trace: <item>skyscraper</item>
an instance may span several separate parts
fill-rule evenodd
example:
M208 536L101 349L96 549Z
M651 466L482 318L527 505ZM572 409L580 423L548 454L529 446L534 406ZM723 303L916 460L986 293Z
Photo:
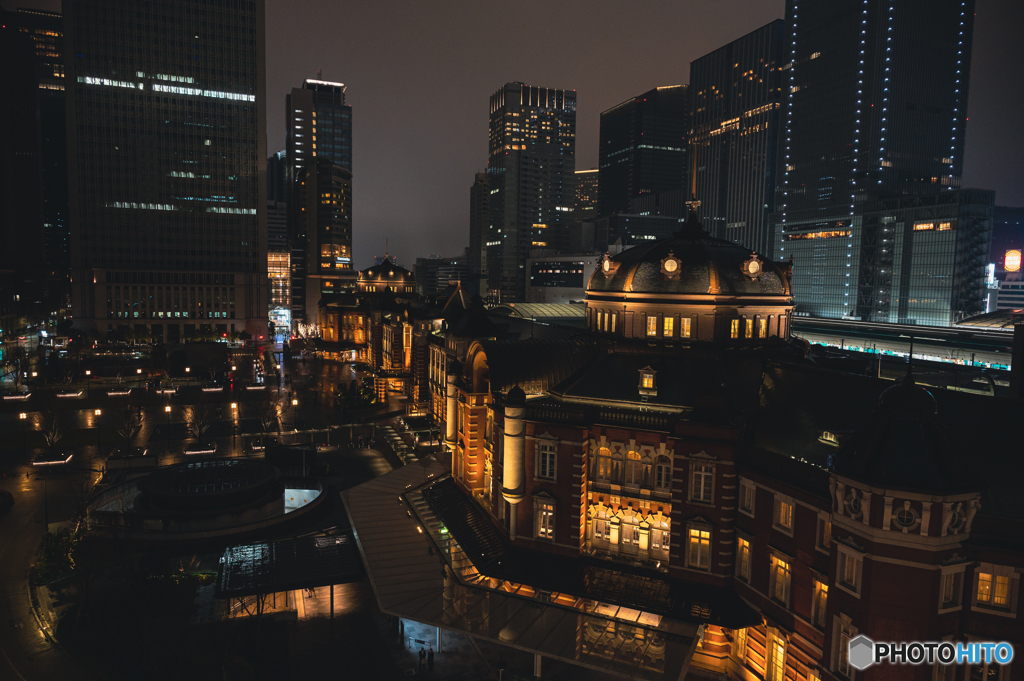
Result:
M38 86L40 158L42 173L43 201L43 227L45 235L46 267L50 273L48 299L50 311L60 310L66 307L69 290L70 261L68 231L68 183L66 113L65 101L63 20L61 14L33 9L20 8L8 16L22 36L30 40L34 48Z
M42 168L39 129L39 96L37 64L32 40L17 29L6 13L0 10L0 192L4 193L0 205L0 330L6 333L42 319L46 308L42 303L46 280L45 259Z
M475 294L479 292L480 282L486 280L486 254L490 220L488 199L489 195L488 174L483 172L476 173L474 182L471 188L470 205L470 227L468 257L469 281L466 288Z
M348 171L352 170L351 105L345 105L345 84L312 79L306 79L301 88L293 88L290 94L286 96L286 147L285 154L288 171L287 184L290 192L299 173L314 157L325 157Z
M197 331L266 333L267 291L264 11L262 0L225 6L194 0L143 6L129 0L68 0L64 5L67 74L70 213L71 222L72 298L75 322L82 329L144 332L173 341Z
M627 100L601 114L599 152L599 211L601 216L631 213L631 199L681 190L687 186L688 156L688 138L691 122L688 85L658 87Z
M289 205L289 239L291 243L291 289L293 322L312 324L317 322L319 300L323 294L333 294L354 286L356 275L352 267L351 172L325 157L317 157L299 171L292 192L292 201Z
M281 150L270 156L267 160L267 199L271 202L285 202L289 191L287 177L286 150Z
M782 52L784 43L784 21L776 20L692 62L690 66L690 83L693 106L693 132L690 140L693 168L694 197L701 201L700 211L705 230L719 238L737 242L767 256L771 247L769 220L774 201Z
M533 248L566 248L574 203L573 186L575 158L576 91L536 87L516 82L506 84L490 97L489 152L488 169L490 232L487 242L489 289L499 292L501 301L521 301L525 299L526 276L525 267L528 251Z
M776 260L795 255L794 278L798 314L882 321L899 318L894 276L907 277L914 268L932 268L929 249L903 250L903 260L893 260L900 224L927 224L934 219L928 206L951 199L922 198L920 214L875 211L889 198L912 196L928 197L947 192L966 201L964 210L972 213L982 193L955 194L960 187L975 4L973 0L865 0L859 3L803 3L786 0L786 47L775 212L772 217ZM991 219L949 221L955 250L950 259L978 264L956 268L955 276L972 280L953 283L958 290L980 290L985 257L974 258L974 251L986 249ZM929 318L957 318L963 307L946 315L929 314Z
M574 222L579 223L595 219L598 213L599 187L599 169L590 169L588 170L579 170L575 172L575 198L573 216Z

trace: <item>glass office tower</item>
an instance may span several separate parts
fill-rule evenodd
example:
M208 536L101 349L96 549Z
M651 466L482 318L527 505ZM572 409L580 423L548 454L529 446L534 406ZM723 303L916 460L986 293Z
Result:
M348 171L352 171L352 107L345 103L346 85L340 83L306 78L301 88L293 88L290 94L286 96L286 142L285 159L288 170L288 187L290 191L300 171L308 165L313 158L324 157Z
M694 198L701 200L700 213L705 230L717 237L739 243L762 254L768 254L772 244L769 221L774 203L780 93L781 58L784 42L784 22L778 19L692 62L690 66L690 83L693 106L693 130L690 142L694 171Z
M910 250L894 260L897 246L890 217L899 223L900 217L876 212L877 202L902 197L920 197L921 216L908 216L905 223L928 222L931 202L954 200L926 198L942 193L955 194L960 187L975 4L972 0L868 0L821 3L786 0L786 45L775 211L772 217L776 260L794 256L794 287L798 314L879 321L900 317L895 281L920 266ZM951 222L954 230L971 230L953 239L957 250L946 259L951 273L955 262L974 261L974 247L990 235L990 222L969 220ZM953 282L955 290L974 290L984 277L984 262L978 267L957 267L953 277L970 277L970 282ZM905 319L954 319L964 311L961 305L944 314L908 315ZM966 206L986 205L973 194L960 196ZM946 299L938 288L935 298Z
M685 85L656 88L625 101L601 114L600 125L598 194L600 216L631 213L631 200L685 189L688 183L688 139L691 123L689 88Z
M490 96L489 153L488 172L490 227L487 247L489 287L502 302L525 301L526 274L524 265L531 248L563 249L567 246L574 202L576 91L529 86L517 82L507 84Z
M267 333L267 292L264 3L260 0L240 3L181 2L143 5L129 0L68 0L64 5L64 33L68 57L66 65L73 313L80 328L148 334L172 341L198 333L250 332L254 338Z

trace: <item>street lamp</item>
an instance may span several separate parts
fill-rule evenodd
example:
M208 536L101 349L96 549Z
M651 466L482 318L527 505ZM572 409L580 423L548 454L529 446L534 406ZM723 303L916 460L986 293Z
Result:
M85 375L87 379L87 399L90 395L91 381L91 370L85 370Z
M27 447L27 423L25 423L22 428L23 438L23 454ZM24 422L27 418L27 413L19 413L19 419Z
M97 431L97 454L100 454L101 440L101 434L99 428L98 422L98 418L93 420ZM101 416L103 410L97 408L94 411L95 418Z

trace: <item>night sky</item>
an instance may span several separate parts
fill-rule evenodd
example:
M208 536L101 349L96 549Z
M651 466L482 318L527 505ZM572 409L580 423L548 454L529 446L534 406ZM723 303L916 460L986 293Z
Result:
M487 167L488 96L508 80L578 91L577 169L597 167L599 112L655 86L689 83L689 62L784 14L784 0L709 0L702 2L613 0L464 2L267 0L267 155L284 147L284 99L287 92L321 70L323 79L344 82L353 112L354 249L358 268L368 267L374 254L383 254L385 236L401 263L410 267L417 256L459 254L468 243L469 193L474 173ZM996 205L1024 206L1024 54L1018 41L1024 30L1024 4L1019 0L978 0L968 112L964 186L996 189ZM59 12L59 1L21 0L20 4Z

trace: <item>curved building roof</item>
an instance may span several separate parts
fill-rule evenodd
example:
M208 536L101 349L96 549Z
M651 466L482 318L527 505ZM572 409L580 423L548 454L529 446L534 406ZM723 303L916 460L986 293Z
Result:
M692 207L688 222L672 237L629 249L615 256L606 256L588 283L587 293L654 293L671 294L787 296L791 295L788 279L783 267L738 244L713 237L704 232Z
M398 280L408 282L415 282L415 278L412 272L397 264L387 255L382 262L359 272L360 279L367 279Z

